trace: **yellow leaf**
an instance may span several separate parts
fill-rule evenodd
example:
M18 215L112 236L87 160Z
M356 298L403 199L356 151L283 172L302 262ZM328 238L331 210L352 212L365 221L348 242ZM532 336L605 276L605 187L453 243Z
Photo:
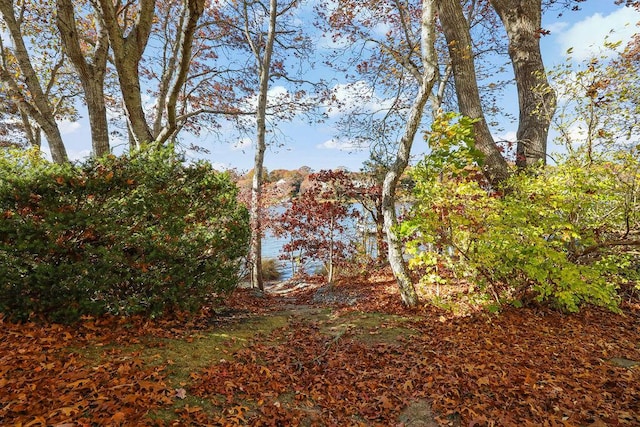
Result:
M260 369L260 373L264 375L268 378L271 378L272 376L271 371L267 368L264 366L263 365Z
M485 376L486 377L482 377L477 381L477 385L481 386L484 385L490 385L490 380L489 378Z

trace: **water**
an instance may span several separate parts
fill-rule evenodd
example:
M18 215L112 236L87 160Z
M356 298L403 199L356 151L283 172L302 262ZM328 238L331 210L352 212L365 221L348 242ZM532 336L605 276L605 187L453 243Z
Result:
M262 241L262 256L263 260L268 259L273 259L277 260L281 274L281 280L289 280L293 275L293 269L289 261L279 259L280 256L285 253L281 250L286 242L286 239L274 237L272 233L267 231Z
M287 243L287 239L275 237L271 232L267 231L262 241L262 256L263 260L270 259L275 259L278 263L281 274L281 280L289 280L294 274L294 268L300 271L300 266L294 267L291 260L287 259L279 259L283 256L286 257L290 254L285 253L282 248ZM363 231L357 224L353 223L348 226L348 231L340 237L346 240L361 242L366 241L366 252L372 257L376 257L376 241L375 236L367 232L365 237L362 232L368 229L366 227ZM323 262L316 260L308 260L304 266L304 270L309 273L319 270L323 267Z

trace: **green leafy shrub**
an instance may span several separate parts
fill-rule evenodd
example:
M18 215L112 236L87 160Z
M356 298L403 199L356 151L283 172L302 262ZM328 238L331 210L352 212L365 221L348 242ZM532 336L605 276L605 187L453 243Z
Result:
M514 175L506 185L506 195L488 191L477 166L472 161L475 157L469 123L446 115L434 128L429 141L432 151L413 171L416 200L408 220L402 224L401 231L408 240L411 267L420 272L422 286L431 286L454 278L476 283L487 296L501 302L508 301L518 305L532 298L549 302L563 310L577 311L584 302L616 309L618 300L616 290L618 284L630 279L630 265L638 269L639 259L631 252L622 250L624 242L640 230L637 201L638 161L630 157L583 164L574 159L567 159L559 164ZM630 200L636 200L636 207L629 207ZM635 197L628 192L635 187Z
M233 289L238 282L239 260L246 252L248 237L248 218L246 209L236 204L236 188L227 175L214 171L207 162L185 166L170 148L138 152L130 156L109 156L77 166L51 164L33 157L20 157L7 152L0 156L0 311L22 320L35 313L56 320L73 320L84 314L95 315L105 313L158 315L174 309L198 309L211 295Z

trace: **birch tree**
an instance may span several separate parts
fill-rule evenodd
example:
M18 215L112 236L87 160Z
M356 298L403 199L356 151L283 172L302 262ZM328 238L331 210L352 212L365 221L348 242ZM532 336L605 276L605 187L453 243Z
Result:
M301 2L297 0L245 0L229 4L228 13L225 21L230 27L228 38L230 45L236 47L235 56L247 59L244 72L234 73L239 83L246 92L246 98L241 104L245 113L251 112L253 119L251 123L255 131L255 149L250 208L251 238L249 259L251 268L251 277L252 287L264 290L262 270L262 231L264 227L262 223L261 212L264 175L264 158L268 143L268 133L275 126L268 120L274 116L281 120L290 119L301 113L310 113L315 107L315 93L322 82L309 81L298 74L299 64L310 57L310 38L297 23L295 14ZM269 93L280 82L286 93L277 96ZM302 87L307 87L310 91L305 91Z
M418 92L409 111L404 132L400 140L395 160L386 174L383 186L383 210L385 227L388 243L388 256L391 267L399 287L403 302L410 307L417 305L417 295L413 284L410 278L403 256L403 244L396 231L397 223L395 196L398 183L401 176L408 164L413 141L420 125L424 109L439 75L438 68L438 55L435 47L436 39L435 23L436 9L435 0L423 0L420 23L421 42L420 47L422 68L418 69L414 64L408 63L407 66L420 75L420 82Z
M279 14L278 7L278 0L270 0L267 15L266 39L262 40L262 32L254 36L250 29L249 7L254 5L245 1L243 5L243 14L245 26L245 35L256 62L259 75L259 85L256 118L256 145L254 163L254 174L252 182L252 190L250 214L251 231L250 254L252 273L252 285L263 291L264 287L262 272L262 263L261 254L262 250L261 239L260 208L262 188L264 156L266 148L266 119L269 82L271 76L272 58L276 33L276 26ZM258 7L265 7L261 3L257 2ZM289 8L293 7L295 3L289 3Z
M339 55L350 55L350 61L346 66L355 68L362 80L356 82L355 87L366 86L372 99L355 101L370 108L363 112L373 118L370 133L381 136L381 140L390 159L382 187L382 208L387 246L387 257L398 285L403 302L409 306L417 305L417 296L403 257L403 244L397 233L396 192L402 175L409 163L414 139L423 122L425 109L429 104L434 115L440 105L448 71L440 72L436 44L436 0L424 0L420 2L408 2L399 0L358 2L342 0L331 10L330 5L325 6L331 13L321 12L321 16L329 23L338 47ZM376 22L386 22L386 31L382 32L375 28ZM392 134L398 138L388 138Z

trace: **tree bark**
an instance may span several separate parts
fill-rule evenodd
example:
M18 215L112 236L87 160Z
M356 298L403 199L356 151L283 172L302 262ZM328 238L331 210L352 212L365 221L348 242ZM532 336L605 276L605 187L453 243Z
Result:
M382 203L382 198L375 200L375 220L376 246L377 250L376 259L378 264L381 265L383 264L385 260L384 251L383 251L385 243L384 218L384 213Z
M176 115L176 111L178 98L187 78L188 73L191 62L191 55L194 35L197 29L197 24L204 11L205 0L187 0L184 5L183 14L180 21L180 30L176 55L175 59L171 59L171 65L167 71L172 76L166 95L165 100L162 104L168 121L158 134L154 135L156 144L164 144L178 129L178 125ZM162 111L159 109L158 114L162 115Z
M128 127L136 148L140 148L143 144L153 142L153 137L143 109L141 87L139 73L139 63L143 54L149 38L155 13L155 0L140 0L140 6L136 22L125 37L123 30L120 26L116 9L113 0L91 0L103 27L107 30L112 51L114 63L116 68L128 123Z
M98 21L95 44L92 57L93 61L89 63L82 51L75 18L74 8L72 0L57 0L57 24L66 53L75 67L81 81L87 106L92 138L92 149L94 157L100 157L110 153L110 147L107 114L104 91L104 86L109 44L107 31Z
M422 69L418 92L409 112L404 132L401 138L395 160L389 169L384 179L382 195L383 199L382 203L385 229L388 243L388 259L399 288L403 303L410 307L416 306L418 301L417 295L409 274L403 255L403 244L395 230L397 225L396 202L396 189L402 174L408 165L412 144L421 122L425 106L438 76L437 55L435 48L435 0L422 0L421 29L421 41Z
M519 109L519 124L517 132L517 154L516 165L522 168L541 162L546 164L547 144L549 126L556 108L556 96L549 84L547 79L540 49L540 36L542 8L540 0L491 0L492 5L498 14L506 30L509 41L509 53L514 71L518 93Z
M16 103L36 121L46 136L51 153L53 162L64 163L68 162L68 156L57 124L55 120L55 115L38 77L32 65L22 34L20 26L14 15L13 0L0 0L0 12L14 44L14 54L30 95L31 102L27 101L22 91L10 72L4 66L0 67L0 78L7 86Z
M266 119L269 83L271 72L271 61L276 34L278 0L269 0L269 19L267 35L263 47L255 44L248 30L248 14L245 2L245 29L247 40L258 64L259 74L259 89L257 110L256 115L257 129L256 152L254 162L254 174L252 184L252 198L250 215L251 231L250 255L252 271L252 286L264 291L262 268L261 240L262 236L260 213L262 190L264 155L266 148Z
M461 114L477 120L474 124L474 135L477 149L484 153L483 170L486 177L493 186L497 185L509 176L509 170L508 165L497 146L490 131L484 115L478 86L471 40L469 25L459 0L438 0L439 17L446 40L452 65L457 99Z

